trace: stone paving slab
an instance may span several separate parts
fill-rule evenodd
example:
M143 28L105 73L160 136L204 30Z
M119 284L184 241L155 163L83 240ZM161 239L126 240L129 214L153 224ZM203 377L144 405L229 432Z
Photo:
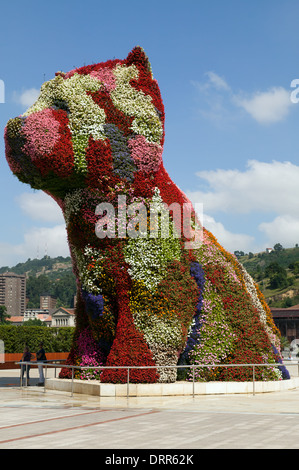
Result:
M34 386L23 389L17 386L0 386L0 449L101 449L101 455L111 455L112 450L118 451L118 455L131 449L138 455L138 450L166 451L197 452L201 449L299 449L299 389L253 395L216 395L189 397L105 397L98 397L75 393L72 398L68 392L50 391ZM0 373L0 385L3 378Z
M70 396L59 392L45 392L35 387L25 390L14 388L1 390L0 419L0 449L119 449L250 449L299 449L299 390L251 396L221 396L168 398L164 400L147 398L110 400L81 395Z

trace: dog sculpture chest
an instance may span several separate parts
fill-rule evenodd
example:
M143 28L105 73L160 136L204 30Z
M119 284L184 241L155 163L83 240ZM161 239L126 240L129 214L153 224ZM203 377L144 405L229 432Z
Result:
M153 366L204 363L215 366L195 373L198 380L230 380L238 374L245 380L248 374L244 369L222 369L216 366L226 362L237 363L272 362L280 346L279 338L268 307L256 285L235 258L224 250L210 233L203 228L200 245L187 245L193 235L196 239L198 222L187 198L172 181L163 166L162 153L164 138L164 109L157 82L153 78L149 62L142 49L136 46L125 60L114 60L80 68L67 73L58 72L55 78L43 84L39 98L33 106L21 116L10 120L5 130L6 157L11 170L21 181L44 191L55 199L63 211L77 285L76 324L73 346L68 363L114 366L152 366L148 369L131 370L130 377L132 382L176 381L176 367L161 369ZM106 369L101 375L102 382L125 382L126 370ZM149 216L152 205L160 210L154 231ZM262 378L269 379L279 375L279 371L264 369L259 372ZM163 213L170 217L171 223L165 236L161 222ZM185 207L189 207L190 237L185 230ZM112 208L109 220L105 207ZM180 211L169 211L171 205Z

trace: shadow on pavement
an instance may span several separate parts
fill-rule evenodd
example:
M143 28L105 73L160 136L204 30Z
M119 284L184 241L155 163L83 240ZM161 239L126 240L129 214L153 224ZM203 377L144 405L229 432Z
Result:
M1 376L0 379L0 388L7 387L20 387L21 381L20 382L20 377L12 376ZM30 386L37 386L38 380L39 382L38 378L30 378L29 385ZM23 382L23 386L27 385L26 384L26 380L24 377Z

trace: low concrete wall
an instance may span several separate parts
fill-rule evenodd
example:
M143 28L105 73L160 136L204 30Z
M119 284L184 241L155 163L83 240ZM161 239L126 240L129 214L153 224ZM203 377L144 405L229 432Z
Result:
M182 382L173 383L139 384L129 384L129 391L128 395L132 397L161 396L193 396L193 384L189 382ZM127 396L127 384L102 384L98 381L87 381L74 379L73 384L73 393L92 395L103 397L123 397ZM253 394L253 382L196 382L194 385L194 395L235 394ZM299 387L299 377L295 377L288 380L276 381L270 382L256 381L254 387L256 393L263 393L281 391L293 389ZM72 391L72 379L64 379L50 378L46 380L46 389L51 390L70 392Z

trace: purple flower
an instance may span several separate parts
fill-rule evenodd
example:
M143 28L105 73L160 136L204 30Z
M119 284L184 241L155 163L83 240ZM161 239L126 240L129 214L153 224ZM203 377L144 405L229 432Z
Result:
M204 272L202 266L197 262L192 262L190 268L190 274L195 280L197 284L199 290L199 294L198 301L196 308L196 312L193 318L193 322L190 334L189 335L185 349L182 353L179 360L179 364L183 364L188 362L188 357L190 352L195 346L198 342L200 335L200 318L199 318L202 307L203 301L203 294L205 282Z
M91 315L92 319L96 319L103 315L104 305L104 300L102 295L101 294L97 295L92 295L94 294L89 293L82 289L82 295L86 305L86 309L88 314Z
M287 380L290 379L290 375L289 372L284 365L280 365L282 366L278 366L278 368L282 373L282 378L283 380ZM276 358L280 364L283 364L282 359L281 359L277 349L276 348L272 343L272 349L276 357Z

